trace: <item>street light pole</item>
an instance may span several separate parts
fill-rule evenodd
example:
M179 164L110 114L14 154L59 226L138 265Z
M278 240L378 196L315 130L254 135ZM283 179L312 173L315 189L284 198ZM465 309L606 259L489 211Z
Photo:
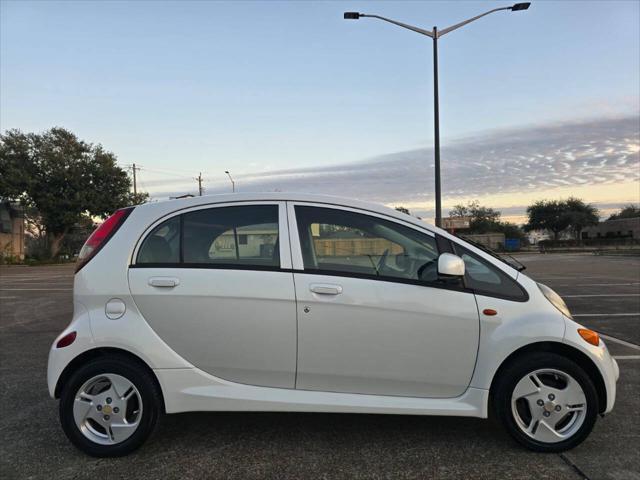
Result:
M406 24L387 18L381 16L356 12L344 12L344 19L349 19L356 20L365 17L378 19L401 27L429 37L433 40L433 61L434 83L434 166L435 188L435 218L436 226L441 227L442 220L441 201L441 183L440 150L439 107L438 70L438 39L444 35L463 26L489 14L499 11L506 10L516 11L527 10L530 5L529 1L525 3L517 3L512 6L493 9L442 30L438 30L436 26L430 31L421 28Z
M440 155L440 140L439 117L439 88L438 84L439 80L438 69L438 31L436 26L434 26L432 35L433 43L433 60L434 82L434 166L435 188L435 223L437 227L441 227L442 220L441 203L441 178Z
M225 171L225 172L228 176L232 184L232 192L235 192L235 183L229 171Z

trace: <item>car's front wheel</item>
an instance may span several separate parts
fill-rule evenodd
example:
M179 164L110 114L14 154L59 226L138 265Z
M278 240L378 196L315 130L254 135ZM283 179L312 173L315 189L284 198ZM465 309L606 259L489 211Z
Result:
M517 359L503 371L494 391L493 403L497 415L509 433L520 443L532 450L546 452L559 452L575 447L587 437L595 423L598 411L598 396L593 382L588 375L578 364L567 358L553 353L540 352L530 354Z
M109 457L126 455L140 446L153 431L161 409L160 393L154 380L146 369L123 357L115 356L96 359L77 370L69 379L62 391L59 405L61 424L66 435L75 446L89 455L101 457Z

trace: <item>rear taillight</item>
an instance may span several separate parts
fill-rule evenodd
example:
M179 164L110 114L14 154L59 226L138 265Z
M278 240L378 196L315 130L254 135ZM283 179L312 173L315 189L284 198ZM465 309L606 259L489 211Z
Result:
M84 244L79 254L75 272L77 272L92 259L116 232L124 222L135 207L130 207L118 210L104 221L91 235Z

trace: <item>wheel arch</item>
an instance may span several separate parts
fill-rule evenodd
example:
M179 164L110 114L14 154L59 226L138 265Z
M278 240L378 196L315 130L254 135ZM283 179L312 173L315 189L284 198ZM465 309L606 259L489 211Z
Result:
M110 347L97 347L83 352L72 360L64 369L60 375L56 384L54 392L54 397L59 400L62 389L74 372L83 365L98 358L117 355L117 356L127 358L138 365L149 373L154 381L160 393L160 397L162 401L161 410L165 413L165 408L164 393L160 383L154 371L149 367L147 363L138 356L126 350Z
M493 377L491 382L489 399L490 405L490 412L496 386L503 371L510 365L524 355L535 352L544 352L555 353L568 358L578 364L587 374L593 380L598 396L598 408L600 413L605 411L607 404L607 392L604 380L602 374L594 362L585 354L579 350L563 343L546 341L526 345L516 350L503 360Z

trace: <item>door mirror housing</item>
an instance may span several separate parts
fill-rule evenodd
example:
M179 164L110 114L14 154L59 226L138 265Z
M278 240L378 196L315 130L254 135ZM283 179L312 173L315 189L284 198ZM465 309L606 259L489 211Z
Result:
M449 253L442 253L438 258L438 274L445 277L460 277L464 276L465 272L465 266L464 262L462 258L456 255Z

